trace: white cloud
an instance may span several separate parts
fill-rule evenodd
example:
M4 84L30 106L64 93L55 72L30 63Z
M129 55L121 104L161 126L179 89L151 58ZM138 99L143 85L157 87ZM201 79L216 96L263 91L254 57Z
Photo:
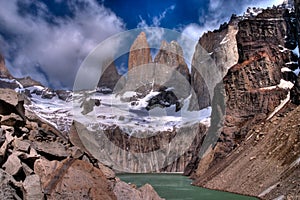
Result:
M22 17L18 11L17 0L0 1L0 7L4 9L0 13L0 25L5 32L14 36L13 40L5 40L5 36L0 37L0 43L8 59L12 61L11 65L15 68L9 67L13 74L17 76L25 76L29 75L33 78L45 84L48 82L54 87L59 88L63 86L72 87L77 70L83 60L91 50L95 48L97 44L114 34L124 30L124 23L112 12L103 6L98 4L95 0L80 0L86 6L80 7L72 1L67 2L74 13L74 17L70 18L54 18L56 25L51 24L44 19L50 14L46 5L40 2L35 2L39 11L36 16L26 15ZM32 1L27 0L22 2L28 4Z
M163 20L166 16L166 14L170 11L174 10L175 9L175 5L172 5L166 9L158 16L153 17L152 22L153 22L153 26L157 27L160 26L161 22L161 20Z
M164 29L151 29L151 27L158 27L161 25L161 21L166 17L167 13L175 9L176 6L175 5L171 5L171 6L165 9L162 13L157 16L155 16L152 18L152 22L151 24L147 24L146 20L144 20L140 15L140 20L142 20L138 23L137 28L143 28L147 36L147 40L150 46L150 47L159 48L160 46L160 44L163 38L164 32L165 34Z

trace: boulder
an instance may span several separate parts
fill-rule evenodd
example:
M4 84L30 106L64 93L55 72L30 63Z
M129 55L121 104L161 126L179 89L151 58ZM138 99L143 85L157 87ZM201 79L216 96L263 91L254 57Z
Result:
M23 195L24 199L29 200L43 200L44 198L44 194L43 194L40 180L39 176L35 174L36 175L30 175L26 177L23 183Z
M20 189L20 185L16 182L12 176L6 172L4 170L0 169L0 199L13 200L20 200L23 198L18 194L17 189Z
M18 174L22 168L22 165L20 160L16 154L14 153L10 155L7 160L2 167L7 173L13 176Z
M14 113L11 113L11 114L3 116L0 116L1 117L0 124L2 125L11 126L15 126L19 127L25 124L25 121L20 117L21 116Z
M18 138L14 140L14 146L16 151L22 151L27 153L28 151L29 153L30 143L29 141L25 141L21 139Z
M114 188L114 192L116 195L118 200L126 200L130 199L139 200L162 200L155 191L151 185L147 184L146 184L137 190L132 186L121 181L118 181L115 186Z
M56 90L55 92L59 99L60 99L64 101L65 101L69 100L72 96L72 92L71 91L61 90Z
M0 87L0 114L4 115L8 115L12 113L19 115L25 120L25 109L23 105L24 103L24 101L19 94L17 94L14 90L8 89L1 89Z
M69 154L64 145L58 142L37 142L37 141L33 143L33 147L37 152L45 154L49 156L53 156L54 158L61 159L66 158Z
M41 177L41 181L43 189L48 199L59 199L63 198L72 199L116 199L116 197L112 191L109 184L104 175L98 168L93 167L93 165L84 161L71 159L67 159L61 162L55 161L50 162L46 160L37 160L34 167L37 174Z

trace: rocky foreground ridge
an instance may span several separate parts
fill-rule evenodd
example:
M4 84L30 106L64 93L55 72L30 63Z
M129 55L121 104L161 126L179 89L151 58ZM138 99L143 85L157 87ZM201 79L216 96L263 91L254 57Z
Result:
M24 109L24 103L29 104L31 100L27 97L33 93L18 93L8 88L13 88L17 85L38 86L37 82L28 78L16 80L10 74L4 64L4 60L1 60L1 74L2 78L0 93L0 174L1 178L0 183L0 199L93 199L149 199L156 200L161 199L154 190L151 185L147 184L138 189L133 185L129 185L119 179L111 169L99 162L85 149L80 140L76 129L67 134L60 131L46 120L41 118L28 109ZM33 92L39 92L45 99L50 98L59 94L67 94L63 96L68 98L69 93L65 91L49 91L42 86L42 90L30 91Z
M0 183L0 199L61 199L65 198L70 199L160 199L154 190L150 185L146 185L138 189L121 181L116 176L114 172L109 168L100 163L90 155L88 151L82 145L76 131L71 132L67 137L51 125L23 107L25 96L18 94L14 91L9 89L0 89L0 122L1 126L0 131L0 174L1 178Z

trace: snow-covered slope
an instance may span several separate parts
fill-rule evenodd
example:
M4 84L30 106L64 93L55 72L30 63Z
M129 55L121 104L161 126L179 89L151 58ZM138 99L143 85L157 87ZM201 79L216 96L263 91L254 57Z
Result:
M170 107L162 108L158 106L150 110L146 110L147 102L151 97L157 95L157 92L152 92L144 97L133 102L121 101L124 96L134 95L134 92L126 92L123 97L115 94L102 94L91 91L89 92L84 92L73 94L73 106L74 118L87 126L92 130L99 129L114 125L118 126L125 132L130 135L137 134L141 132L145 132L154 133L158 131L170 131L183 125L191 124L202 121L204 123L208 124L211 111L211 107L198 111L188 111L189 98L184 101L181 111L175 112L175 105L171 105ZM99 106L92 106L93 108L86 114L82 114L84 109L84 101L86 104L93 103L93 100L99 100L102 104Z
M32 111L58 128L62 132L68 132L74 119L82 123L91 129L101 129L116 125L120 127L125 132L130 135L137 134L141 132L146 132L155 134L158 131L170 131L183 125L187 125L200 122L209 125L211 111L211 107L198 111L189 111L188 107L191 96L182 101L183 106L180 110L176 112L176 105L168 105L169 107L163 108L159 106L153 108L149 110L146 109L149 100L160 93L152 91L144 97L131 100L127 100L136 95L136 92L127 92L122 95L118 94L105 94L94 91L84 91L72 93L70 91L58 92L42 86L37 86L23 87L21 83L13 79L2 79L0 80L14 85L17 92L26 94L30 100L30 104L24 106Z

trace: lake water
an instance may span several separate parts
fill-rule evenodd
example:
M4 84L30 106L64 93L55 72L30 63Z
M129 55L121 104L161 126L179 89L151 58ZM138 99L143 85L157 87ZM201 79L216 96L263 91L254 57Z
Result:
M167 200L257 200L257 198L239 195L231 193L224 192L212 190L207 189L194 186L191 185L192 180L187 177L183 176L179 174L119 174L120 179L128 183L133 183L139 187L147 183L151 184L159 195Z

